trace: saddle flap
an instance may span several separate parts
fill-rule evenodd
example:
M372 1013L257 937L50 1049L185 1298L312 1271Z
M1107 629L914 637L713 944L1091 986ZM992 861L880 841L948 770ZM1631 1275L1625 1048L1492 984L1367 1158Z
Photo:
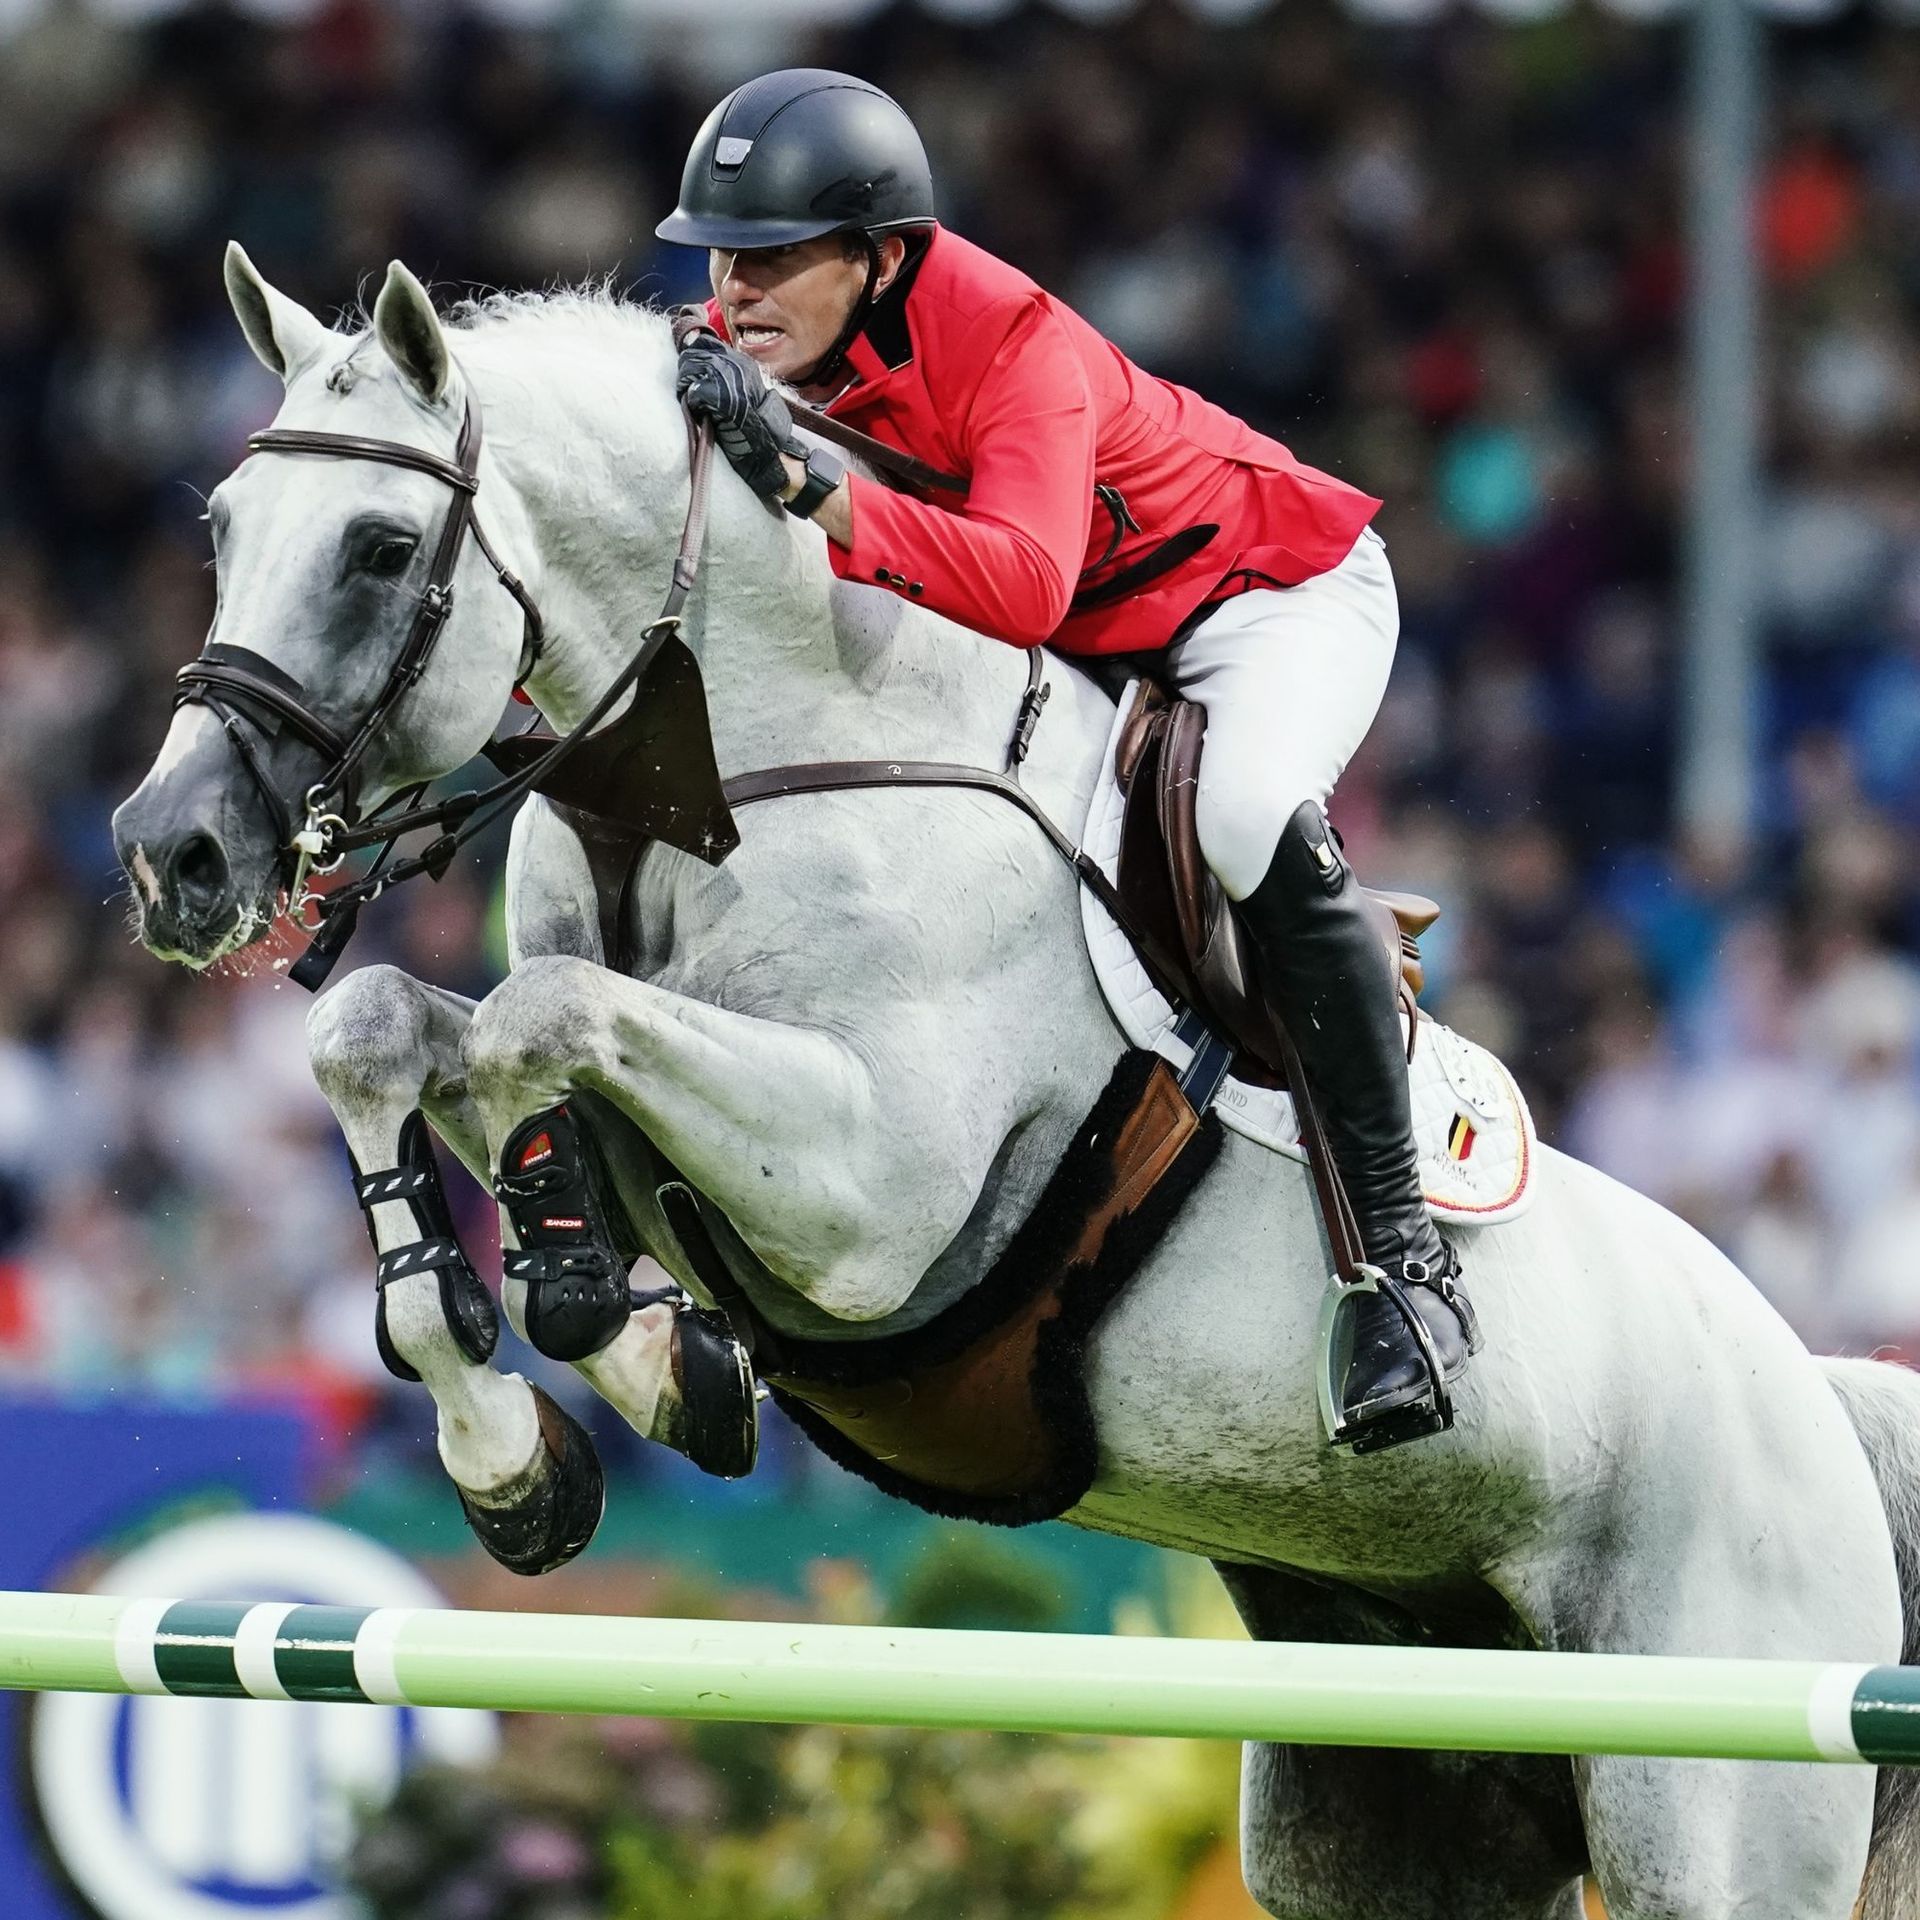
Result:
M1122 729L1114 750L1114 778L1123 793L1131 793L1136 772L1157 718L1165 713L1168 702L1165 692L1152 679L1141 679L1133 702L1122 725Z
M1223 907L1223 892L1203 859L1197 831L1197 789L1206 722L1204 708L1183 700L1171 707L1163 734L1156 801L1161 832L1184 953L1193 961L1208 948L1212 928Z
M1160 819L1158 795L1166 716L1164 706L1156 713L1144 715L1135 739L1130 781L1126 787L1115 882L1141 935L1142 959L1158 977L1164 975L1163 986L1181 997L1189 997L1180 915L1170 878Z
M1206 726L1205 710L1197 703L1170 697L1151 681L1144 681L1122 726L1115 752L1115 775L1125 794L1117 883L1128 906L1160 949L1151 959L1176 976L1163 984L1170 993L1194 1006L1240 1053L1236 1071L1245 1077L1283 1084L1278 1017L1268 1004L1224 890L1206 864L1197 833L1197 790ZM1425 983L1417 938L1440 914L1437 904L1421 895L1366 890L1368 908L1409 1003Z
M1368 888L1369 897L1387 909L1393 917L1401 934L1415 941L1436 922L1442 910L1436 902L1425 896L1408 892Z

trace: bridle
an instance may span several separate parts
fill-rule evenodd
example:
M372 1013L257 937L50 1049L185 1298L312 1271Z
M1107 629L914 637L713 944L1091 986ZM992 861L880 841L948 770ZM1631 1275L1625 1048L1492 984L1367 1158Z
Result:
M363 820L357 818L357 772L375 737L426 670L454 603L453 579L469 532L498 580L523 611L524 632L517 688L540 658L545 631L538 607L520 579L503 563L474 511L484 424L481 404L469 385L454 459L400 442L304 429L267 429L249 436L248 451L372 461L428 474L452 490L423 591L401 649L371 704L346 734L325 719L300 683L253 649L212 641L178 675L174 706L202 704L216 715L262 799L279 838L291 914L314 939L292 977L317 990L354 930L360 908L390 887L425 872L439 879L457 851L558 768L640 680L681 622L704 543L713 446L711 428L688 417L689 504L664 603L625 666L583 720L491 784L421 806L426 782L404 790ZM297 810L271 782L249 728L270 739L284 727L326 756L327 770L306 789ZM375 845L380 850L364 875L322 894L308 890L308 877L333 872L352 851ZM389 864L400 837L428 826L441 831L420 853Z
M370 745L400 701L425 672L452 607L454 574L469 530L501 583L521 606L524 622L523 658L530 666L542 650L543 632L539 611L519 579L502 563L473 511L483 433L478 401L468 397L453 459L399 442L307 430L271 428L249 436L248 451L372 460L428 474L453 490L422 593L402 646L380 690L349 735L343 735L322 717L296 681L251 649L213 641L178 676L177 704L204 703L221 719L280 828L284 845L326 872L354 845L368 843L351 828L345 815L354 809L357 770ZM272 786L237 719L243 716L265 730L280 722L327 757L328 771L305 792L304 818L296 830L284 797Z

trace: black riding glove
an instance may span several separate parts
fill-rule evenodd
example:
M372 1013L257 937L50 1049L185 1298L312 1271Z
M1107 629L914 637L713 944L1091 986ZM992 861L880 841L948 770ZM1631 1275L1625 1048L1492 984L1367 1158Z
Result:
M791 414L784 399L769 385L760 367L751 359L709 332L698 333L680 350L675 391L689 411L712 422L717 444L732 466L759 496L777 502L793 483L780 457L785 453L803 461L807 450L794 436Z

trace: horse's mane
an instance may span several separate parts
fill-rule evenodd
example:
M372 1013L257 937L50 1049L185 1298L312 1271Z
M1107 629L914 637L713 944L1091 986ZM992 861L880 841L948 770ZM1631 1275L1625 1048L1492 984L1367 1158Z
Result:
M664 310L652 303L629 299L616 291L610 277L578 285L537 291L498 290L455 303L444 316L446 325L472 335L510 329L536 340L554 332L565 332L568 345L599 342L627 353L642 345L665 356L672 348Z
M482 294L456 299L439 308L443 326L471 337L510 333L529 349L603 347L630 359L637 352L652 352L667 363L672 353L667 311L652 301L631 298L618 291L613 274L584 282L538 290L496 289ZM340 331L352 334L372 331L372 309L364 294L335 322Z

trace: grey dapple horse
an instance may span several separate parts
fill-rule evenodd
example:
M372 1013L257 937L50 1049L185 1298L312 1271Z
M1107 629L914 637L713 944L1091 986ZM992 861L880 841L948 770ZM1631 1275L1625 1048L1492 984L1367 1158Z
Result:
M1100 1469L1070 1520L1213 1558L1255 1634L1882 1662L1901 1657L1904 1609L1920 1613L1920 1380L1869 1362L1817 1362L1720 1254L1675 1218L1585 1166L1546 1150L1526 1217L1460 1236L1487 1336L1447 1435L1358 1461L1323 1444L1312 1368L1327 1250L1301 1167L1233 1137L1096 1333L1088 1365ZM675 1267L649 1168L662 1155L723 1214L756 1308L776 1328L857 1339L918 1324L969 1288L1025 1219L1120 1052L1082 948L1073 879L1014 808L976 794L920 790L778 799L741 816L742 846L720 869L655 846L630 893L632 971L610 971L583 847L549 805L530 801L516 819L509 870L512 973L478 1006L381 966L350 974L313 1008L311 1062L362 1168L389 1166L417 1109L481 1178L518 1122L564 1099L591 1112L640 1240ZM234 249L227 283L253 349L287 384L280 424L451 450L469 391L486 402L478 501L492 543L541 604L549 638L530 663L518 610L469 542L440 648L366 761L366 803L464 763L484 741L516 677L563 730L607 687L656 604L683 513L689 471L664 320L599 298L495 299L449 328L404 268L390 270L351 381L328 380L353 343L268 286ZM1248 1748L1243 1863L1266 1909L1303 1920L1576 1920L1582 1871L1596 1872L1615 1920L1846 1920L1866 1875L1874 1920L1920 1916L1913 1807L1860 1770L1605 1758L1573 1761ZM999 764L1026 661L887 594L834 582L818 531L765 509L723 469L687 636L704 669L722 770L878 754ZM448 490L429 475L348 460L254 457L214 494L219 639L247 646L348 717L373 699L411 617ZM198 967L257 938L275 914L284 848L230 737L205 707L185 706L115 827L151 948ZM529 1385L465 1355L426 1275L388 1287L389 1338L436 1398L442 1460L470 1501L506 1508L551 1469ZM1071 664L1059 660L1025 779L1056 821L1078 823L1092 796L1112 708ZM580 1370L643 1434L673 1434L666 1307L647 1308ZM376 1213L383 1249L419 1234L405 1206Z

